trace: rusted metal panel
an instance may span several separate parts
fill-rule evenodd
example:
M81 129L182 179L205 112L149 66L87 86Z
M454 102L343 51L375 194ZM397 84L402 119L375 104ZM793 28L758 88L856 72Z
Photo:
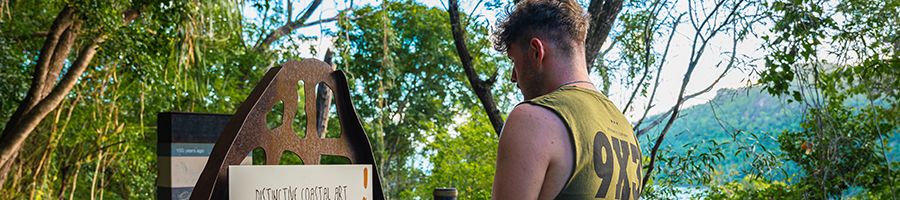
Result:
M342 71L333 69L330 65L315 59L305 59L301 61L289 61L280 67L270 69L239 108L225 128L213 149L209 159L193 191L191 199L227 199L228 189L227 171L229 165L238 165L254 148L261 147L266 153L266 165L277 165L284 151L296 153L307 164L319 164L321 155L332 155L348 157L352 164L372 164L375 189L373 195L374 199L384 199L380 178L370 144L351 101L346 77ZM325 112L316 112L316 83L323 83L333 91L335 103L341 127L341 138L325 138L324 132L317 131L317 114ZM299 110L297 104L303 102L306 116L306 137L300 138L291 127L291 121ZM284 110L281 125L272 129L267 128L266 116L279 101L283 102ZM299 102L297 90L298 84L301 79L304 83L305 100Z

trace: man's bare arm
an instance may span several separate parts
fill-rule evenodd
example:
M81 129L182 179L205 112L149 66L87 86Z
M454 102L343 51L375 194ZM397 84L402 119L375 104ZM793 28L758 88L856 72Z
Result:
M549 199L555 197L563 185L551 186L543 186L547 182L545 179L552 160L559 160L559 155L563 155L563 151L568 150L563 144L569 144L566 137L567 130L561 119L553 112L545 108L528 104L520 104L510 113L505 126L502 130L499 144L495 178L493 189L493 198L502 200L509 199Z

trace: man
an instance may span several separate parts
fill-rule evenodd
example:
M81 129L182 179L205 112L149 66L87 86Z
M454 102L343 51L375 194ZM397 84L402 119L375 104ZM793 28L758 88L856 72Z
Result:
M500 51L505 51L514 64L511 80L517 84L526 100L512 110L501 132L493 193L495 199L638 199L641 188L641 152L630 124L615 106L602 94L597 91L588 76L584 51L584 43L588 26L588 17L575 0L523 0L500 26L495 34L495 46Z

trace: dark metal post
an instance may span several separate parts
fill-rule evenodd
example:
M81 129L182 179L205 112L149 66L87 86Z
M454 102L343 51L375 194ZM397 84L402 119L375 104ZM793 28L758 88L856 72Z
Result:
M438 188L434 189L433 194L435 200L457 200L457 190L454 188Z

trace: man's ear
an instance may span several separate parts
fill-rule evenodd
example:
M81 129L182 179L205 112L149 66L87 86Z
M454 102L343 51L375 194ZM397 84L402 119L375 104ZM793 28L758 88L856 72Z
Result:
M533 37L529 42L529 49L527 57L534 58L538 65L543 63L543 59L545 55L545 47L543 43L539 38Z

